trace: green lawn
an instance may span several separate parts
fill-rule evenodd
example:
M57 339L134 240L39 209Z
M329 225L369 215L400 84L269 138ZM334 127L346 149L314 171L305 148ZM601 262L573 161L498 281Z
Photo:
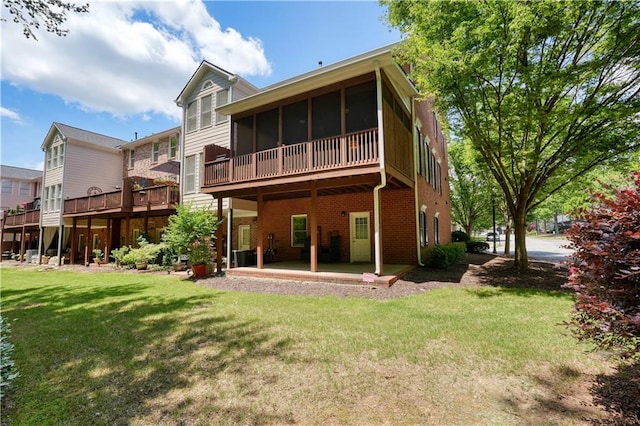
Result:
M23 425L154 424L417 424L573 424L598 413L584 403L584 381L589 375L606 371L606 363L573 340L559 323L569 318L573 300L565 293L495 288L447 288L393 301L266 295L216 291L170 275L49 272L2 268L2 315L11 322L16 365L21 375L15 382L2 415L7 424Z

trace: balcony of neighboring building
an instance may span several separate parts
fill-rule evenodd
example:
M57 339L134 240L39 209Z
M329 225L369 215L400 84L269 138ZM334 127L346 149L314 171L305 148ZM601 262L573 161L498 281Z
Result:
M40 200L38 199L32 202L26 203L22 203L18 208L9 210L3 212L3 225L5 229L9 228L27 226L38 226L40 221Z
M64 201L64 216L69 217L137 212L148 210L156 210L175 209L179 201L179 189L175 181L138 177L124 179L122 188L112 191L68 199Z

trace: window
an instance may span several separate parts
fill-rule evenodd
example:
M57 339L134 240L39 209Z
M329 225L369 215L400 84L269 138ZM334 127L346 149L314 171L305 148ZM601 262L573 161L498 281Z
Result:
M440 244L439 225L439 220L437 216L435 217L434 218L434 236L435 244Z
M216 107L220 107L227 104L229 101L228 96L229 98L229 90L227 89L217 91L216 96ZM227 121L227 116L223 114L216 113L216 124L221 123Z
M49 187L45 187L43 193L43 212L48 212L49 210L49 193L50 189Z
M58 146L54 146L53 148L52 146L52 168L54 168L58 167Z
M60 184L49 186L44 188L44 195L43 212L50 212L59 211L61 207L61 203L62 195L61 189L62 185Z
M287 145L308 141L308 102L305 98L305 100L284 106L282 110L283 143Z
M440 162L440 160L438 160L436 166L436 188L439 194L442 194L443 190L442 185L442 168Z
M152 161L153 163L157 163L159 158L160 144L159 142L154 142L152 146Z
M212 95L208 95L201 98L200 128L211 126L212 122Z
M188 193L192 193L196 191L196 184L195 180L196 168L196 155L192 155L185 158L185 183L184 190Z
M31 195L31 184L30 182L26 182L22 181L20 182L19 183L19 195L22 195L27 196Z
M130 151L129 149L128 164L128 168L130 169L134 168L135 160L135 150L131 149Z
M340 91L336 91L330 93L312 98L312 139L318 139L333 136L340 135L341 131L341 108Z
M176 137L172 137L170 138L169 147L169 158L174 160L177 156L177 139Z
M187 113L186 111L187 116L186 131L189 132L196 130L197 120L197 103L194 101L187 104Z
M46 169L48 170L52 168L52 150L50 147L46 152Z
M64 146L62 143L58 148L58 166L63 166L64 152Z
M291 247L304 247L307 234L307 215L291 215Z
M62 194L61 189L62 184L57 184L59 185L55 185L53 193L54 195L53 204L54 202L54 211L60 211L61 205Z
M420 241L420 245L425 248L428 244L428 234L427 219L426 212L421 211L420 213L419 211L419 225Z
M1 185L1 193L4 194L12 194L13 186L13 181L5 179L2 179Z

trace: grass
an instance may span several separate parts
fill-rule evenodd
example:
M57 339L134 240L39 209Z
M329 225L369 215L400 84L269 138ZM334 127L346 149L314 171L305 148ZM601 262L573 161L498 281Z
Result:
M3 268L2 273L2 312L11 322L16 365L21 374L4 403L3 422L16 425L159 424L417 424L572 424L599 413L581 402L585 378L607 370L605 362L576 343L559 324L569 318L572 302L566 293L489 287L440 289L417 296L383 302L361 299L264 295L216 291L173 276L142 274L94 274L59 271L40 272Z

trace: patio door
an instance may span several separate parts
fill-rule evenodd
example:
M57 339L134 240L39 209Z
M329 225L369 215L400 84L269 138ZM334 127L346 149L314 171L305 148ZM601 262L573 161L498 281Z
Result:
M369 217L369 212L358 212L354 213L350 213L350 259L351 263L362 262L367 263L371 263L371 254Z
M238 230L238 250L250 250L250 243L251 239L250 232L250 225L239 225Z

